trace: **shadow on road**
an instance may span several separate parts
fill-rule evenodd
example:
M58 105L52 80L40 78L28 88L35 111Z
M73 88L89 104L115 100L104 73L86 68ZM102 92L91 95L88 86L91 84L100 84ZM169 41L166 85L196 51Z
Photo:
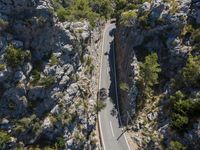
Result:
M115 65L114 62L114 38L112 42L110 42L110 50L107 54L106 52L105 55L108 55L109 61L110 72L109 73L111 82L110 86L108 90L109 90L109 94L108 92L110 99L110 101L113 103L114 107L111 111L110 113L112 116L116 116L116 117L118 120L119 127L123 127L123 125L120 120L119 115L116 96L116 89L114 89L118 86L116 85L115 84L115 73L114 68L117 68L113 66ZM114 36L115 30L117 29L112 29L114 30L111 30L109 34L110 36ZM120 111L120 108L119 109Z

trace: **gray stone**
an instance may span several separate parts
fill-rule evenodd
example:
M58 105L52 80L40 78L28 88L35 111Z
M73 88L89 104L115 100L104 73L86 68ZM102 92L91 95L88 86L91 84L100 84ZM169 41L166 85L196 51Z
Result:
M8 124L9 122L9 120L5 118L3 118L1 122L1 124Z
M22 71L19 71L15 72L14 78L15 82L19 82L25 80L26 78Z
M50 118L48 117L47 116L44 120L43 124L42 125L42 126L44 129L49 128L51 128L52 124Z
M147 116L147 118L151 121L156 119L158 115L158 113L156 112L151 112L153 113L149 113Z
M199 24L200 24L200 11L199 9L196 13L196 23Z
M140 138L135 136L134 139L138 145L138 146L142 147L142 143L144 143L141 141L144 141Z
M139 12L148 11L150 10L151 4L148 2L144 2L140 8L139 7Z
M29 63L27 63L23 66L23 70L26 76L29 75L32 69L33 68L31 63L27 62Z
M59 106L57 104L51 111L52 114L56 115L57 114L58 115L60 111Z
M69 139L67 142L67 146L70 147L74 146L73 145L73 141L75 141L73 139Z

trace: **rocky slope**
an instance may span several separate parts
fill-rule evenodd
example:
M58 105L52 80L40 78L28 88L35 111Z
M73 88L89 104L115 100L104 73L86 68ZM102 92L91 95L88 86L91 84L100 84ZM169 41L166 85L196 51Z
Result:
M131 128L130 133L133 140L137 143L140 148L138 149L180 149L200 149L199 139L200 141L200 128L199 118L197 117L190 120L190 127L186 126L184 132L179 132L171 127L171 122L173 122L173 118L171 118L171 113L173 111L170 100L172 95L178 90L179 90L186 94L189 99L196 98L198 97L199 88L192 86L186 86L179 88L172 86L172 82L177 86L185 81L178 80L179 75L185 65L189 55L193 57L199 57L199 49L197 36L200 25L200 4L198 0L147 0L143 2L136 1L128 3L126 8L123 11L117 22L116 40L118 79L120 83L126 83L129 90L125 91L120 89L120 100L122 113L124 118L125 123L128 119ZM158 56L158 63L160 64L162 71L159 76L159 83L154 88L154 96L146 100L143 108L138 109L138 94L141 92L137 84L138 79L140 75L140 62L144 62L145 57L152 53L156 53ZM133 116L134 120L131 120L129 116ZM174 82L175 79L179 82Z
M0 131L2 139L6 140L5 142L0 144L5 149L28 148L37 146L41 148L48 147L62 149L96 149L96 143L95 129L96 119L95 103L96 88L96 82L97 68L93 67L98 65L98 60L93 63L93 59L99 60L97 51L99 47L101 34L98 28L92 30L88 22L59 22L53 11L52 1L48 0L0 0L0 94Z

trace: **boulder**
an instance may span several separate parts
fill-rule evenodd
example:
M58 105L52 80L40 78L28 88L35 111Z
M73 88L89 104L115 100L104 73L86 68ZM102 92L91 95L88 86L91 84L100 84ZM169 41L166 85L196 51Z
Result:
M53 127L52 126L52 125L51 121L49 117L47 117L43 120L45 121L43 122L42 126L44 129L49 128Z
M156 112L151 112L153 113L149 113L147 116L148 120L153 121L151 120L155 120L158 116L158 113Z

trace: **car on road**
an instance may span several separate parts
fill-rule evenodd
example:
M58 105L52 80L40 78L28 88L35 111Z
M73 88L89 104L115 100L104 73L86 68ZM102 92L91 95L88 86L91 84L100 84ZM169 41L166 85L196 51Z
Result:
M100 100L106 100L108 97L108 93L106 89L105 88L101 88L99 92L99 96Z

